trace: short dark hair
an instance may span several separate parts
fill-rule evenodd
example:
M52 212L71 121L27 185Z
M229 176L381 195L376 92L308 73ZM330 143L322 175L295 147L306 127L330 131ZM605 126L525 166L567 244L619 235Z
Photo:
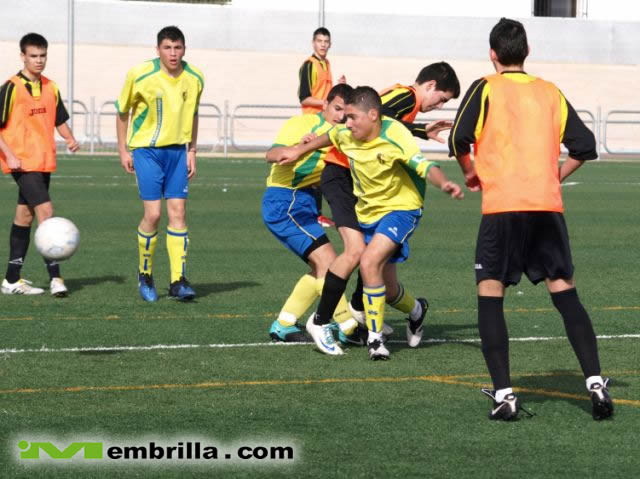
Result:
M321 35L331 38L331 36L330 32L327 28L323 27L319 27L313 32L313 36L312 39L315 40L316 36Z
M443 61L437 63L433 63L423 68L419 73L416 79L416 83L420 85L426 82L433 80L435 81L437 90L445 92L451 92L453 98L458 98L460 91L460 84L454 69L447 63Z
M48 42L45 37L37 33L28 33L22 37L19 44L21 52L25 53L28 46L47 49L48 47Z
M166 26L159 31L157 35L157 45L159 46L163 40L167 39L173 41L181 41L185 45L185 39L184 35L180 29L176 26Z
M327 102L331 103L335 97L339 97L343 99L346 103L348 101L354 90L351 86L345 83L340 83L334 86L333 86L329 93L327 97Z
M523 64L529 52L526 32L521 22L503 17L493 28L491 31L489 39L491 49L495 51L499 63L506 66Z
M345 100L345 104L353 105L364 111L368 111L374 109L380 114L382 107L381 99L376 90L368 86L359 86L353 90L353 91L349 98Z

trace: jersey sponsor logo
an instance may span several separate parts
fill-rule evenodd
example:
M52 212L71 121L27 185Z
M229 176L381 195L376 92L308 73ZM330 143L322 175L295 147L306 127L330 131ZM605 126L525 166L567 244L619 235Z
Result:
M398 231L397 227L389 227L388 230L390 232L396 237L398 236Z
M482 270L483 268L482 264L478 263L475 264L475 269L478 270Z
M41 107L39 108L32 108L29 113L30 117L31 116L42 114L46 114L47 110L46 107Z

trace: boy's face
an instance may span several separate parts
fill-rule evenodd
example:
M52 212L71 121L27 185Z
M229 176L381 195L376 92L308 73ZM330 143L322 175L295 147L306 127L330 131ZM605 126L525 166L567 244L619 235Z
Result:
M358 106L351 104L347 104L345 107L346 119L346 127L351 131L353 138L359 141L370 141L379 117L378 113L374 108L367 111L362 110Z
M335 96L332 101L328 103L325 101L323 109L323 116L330 124L334 125L338 123L344 123L345 117L345 106L344 99L339 96Z
M436 109L440 109L452 98L453 94L451 91L442 91L437 89L435 80L431 80L421 85L423 92L422 102L420 106L420 112L427 112Z
M312 42L312 46L315 54L321 59L325 58L331 46L331 40L329 36L319 34L314 37Z
M34 76L39 76L45 68L47 59L47 50L48 49L34 46L26 46L24 53L21 53L21 58L24 63L24 70Z
M181 68L181 62L185 52L185 46L183 42L179 40L176 41L168 39L163 39L156 49L161 62L165 69L169 72L174 72Z

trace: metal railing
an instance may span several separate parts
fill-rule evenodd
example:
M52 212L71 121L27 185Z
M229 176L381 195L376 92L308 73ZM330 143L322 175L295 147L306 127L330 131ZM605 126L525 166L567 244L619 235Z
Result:
M206 152L222 152L226 158L230 150L237 152L265 151L269 148L281 125L287 119L301 112L299 105L239 104L232 108L226 100L223 109L212 103L201 103L199 109L199 130L198 141L199 149ZM632 110L611 110L603 116L600 106L595 112L585 109L575 110L595 135L598 154L619 155L640 155L640 135L633 128L640 124L640 111ZM88 146L89 154L98 151L115 151L117 147L115 131L115 120L107 121L116 116L115 101L105 101L97 108L93 96L88 105L80 100L74 100L73 116L82 118L81 136L76 133L76 137L83 146ZM457 108L449 107L418 115L415 121L424 122L455 119ZM425 152L443 153L448 151L447 144L434 141L420 142L421 149ZM622 141L627 147L613 146L613 141L618 142ZM440 135L446 140L447 131ZM103 121L111 124L106 129Z

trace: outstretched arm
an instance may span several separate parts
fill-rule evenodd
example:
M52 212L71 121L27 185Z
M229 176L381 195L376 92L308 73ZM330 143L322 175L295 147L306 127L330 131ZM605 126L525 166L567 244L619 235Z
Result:
M270 149L266 155L267 162L283 165L293 163L306 153L326 147L332 144L327 133L320 136L306 143L302 143L292 146L278 146Z

